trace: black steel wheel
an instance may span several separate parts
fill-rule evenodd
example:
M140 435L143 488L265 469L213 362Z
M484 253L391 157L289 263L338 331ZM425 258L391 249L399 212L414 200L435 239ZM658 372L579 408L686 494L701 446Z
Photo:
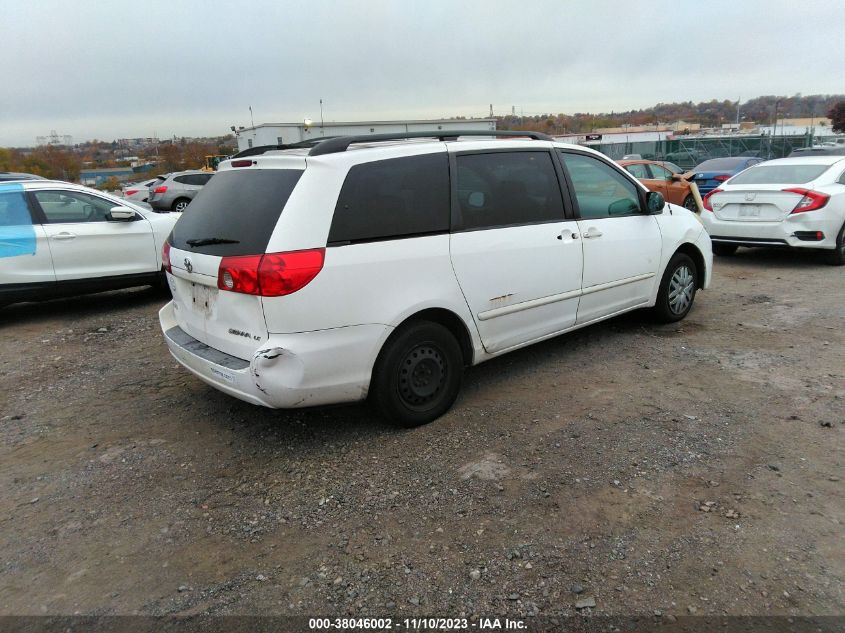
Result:
M413 427L433 421L448 410L455 400L460 389L463 371L463 358L459 344L450 331L440 324L426 321L419 321L404 325L392 335L383 348L376 363L371 384L371 398L384 417L402 426Z

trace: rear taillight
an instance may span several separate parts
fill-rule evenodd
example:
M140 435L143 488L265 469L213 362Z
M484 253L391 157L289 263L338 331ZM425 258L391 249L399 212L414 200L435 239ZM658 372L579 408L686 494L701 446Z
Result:
M154 189L154 193L158 194L167 192L167 186L161 185L163 186L159 186Z
M166 241L163 246L162 251L162 265L166 272L170 273L172 272L171 267L170 255L171 245Z
M722 182L729 180L732 177L729 175L722 174L714 176L714 180Z
M139 191L136 189L129 189L124 192L124 195L127 196L133 195L137 193Z
M710 201L712 196L718 193L720 193L724 190L718 189L714 189L704 196L702 200L703 208L706 210L713 212L712 205Z
M798 194L802 196L798 203L791 212L792 214L816 210L820 209L825 206L831 197L827 194L802 188L791 188L782 190L786 192Z
M218 288L222 290L269 297L274 296L282 296L294 293L310 283L320 272L324 264L325 248L279 253L270 253L262 255L235 256L222 258L218 272Z

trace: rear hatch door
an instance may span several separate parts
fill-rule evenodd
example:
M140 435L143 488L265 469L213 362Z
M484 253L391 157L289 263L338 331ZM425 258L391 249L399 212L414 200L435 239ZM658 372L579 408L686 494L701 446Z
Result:
M222 258L261 255L266 252L267 245L287 201L301 175L305 165L304 160L292 168L257 169L252 167L223 169L202 189L174 227L170 237L171 285L177 321L186 333L211 347L248 361L268 336L261 296L218 289L218 272Z

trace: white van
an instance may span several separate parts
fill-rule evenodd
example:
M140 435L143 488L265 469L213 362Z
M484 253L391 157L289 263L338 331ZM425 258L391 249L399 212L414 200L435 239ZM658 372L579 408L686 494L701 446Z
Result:
M333 138L308 148L275 151L225 162L178 222L164 248L164 261L173 298L159 313L167 344L176 359L205 382L242 400L269 407L288 408L371 399L386 417L408 427L432 421L446 411L457 397L464 368L510 351L634 309L650 307L661 321L685 318L697 292L709 284L712 259L710 239L695 216L682 207L669 205L601 154L582 147L556 143L541 133L487 132L448 133L436 138L429 133Z

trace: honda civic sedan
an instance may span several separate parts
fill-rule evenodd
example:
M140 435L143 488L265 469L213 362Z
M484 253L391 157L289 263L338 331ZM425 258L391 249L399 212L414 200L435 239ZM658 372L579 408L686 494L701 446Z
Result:
M803 156L769 161L749 169L733 177L705 197L702 222L712 238L713 252L719 255L732 255L740 246L768 246L819 249L825 252L830 264L845 265L845 156Z

